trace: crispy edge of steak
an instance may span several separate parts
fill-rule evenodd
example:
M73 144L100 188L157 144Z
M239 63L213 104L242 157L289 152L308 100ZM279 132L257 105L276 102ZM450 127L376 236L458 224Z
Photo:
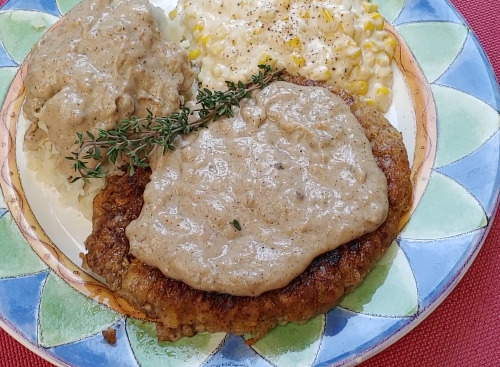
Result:
M292 322L302 323L319 314L327 312L336 306L345 294L353 290L369 272L376 262L385 252L397 235L400 219L410 205L412 194L409 163L401 135L381 114L339 88L327 87L331 92L341 97L357 118L371 143L373 153L379 166L387 178L389 206L388 218L377 230L316 258L306 270L285 287L254 297L233 296L194 289L179 281L168 278L157 269L143 263L129 255L129 244L125 232L126 226L139 215L143 202L142 195L151 171L140 169L132 176L126 175L109 179L107 186L94 200L93 231L85 243L88 250L86 261L91 270L105 278L110 289L157 322L158 339L175 341L184 336L192 336L199 332L224 332L241 335L250 333L254 337L246 342L253 343L277 325ZM300 78L288 77L289 81L303 85L323 85Z

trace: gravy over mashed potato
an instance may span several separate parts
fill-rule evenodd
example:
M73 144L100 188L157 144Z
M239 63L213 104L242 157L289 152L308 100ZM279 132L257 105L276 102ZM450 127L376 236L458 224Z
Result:
M243 296L254 296L270 290L283 287L306 269L315 257L376 229L385 220L388 208L386 178L375 162L370 145L359 123L342 100L324 88L299 86L284 82L276 82L254 94L255 101L246 101L235 118L221 120L187 137L175 151L157 155L151 162L153 173L144 193L144 205L139 218L128 225L126 232L130 242L130 252L141 261L158 268L167 276L179 280L197 289ZM241 224L241 231L232 224L234 218Z
M184 38L189 42L190 58L197 61L200 67L199 79L206 88L225 89L225 81L249 80L250 76L257 73L257 64L267 64L277 67L286 67L288 73L301 75L307 79L323 81L340 86L383 110L387 110L392 98L392 89L393 72L391 67L396 41L384 28L384 20L377 10L377 5L366 1L351 0L180 0L177 8L169 15L184 28Z
M27 88L24 114L32 122L26 134L25 149L36 151L48 140L59 154L58 168L70 176L74 173L69 161L64 158L76 150L75 141L78 133L90 132L97 135L98 129L112 129L118 120L133 115L140 117L146 116L148 108L154 115L167 115L177 110L180 104L179 93L188 90L194 80L186 54L175 43L167 43L161 35L150 4L147 0L88 0L80 3L65 17L63 22L41 39L31 52L25 84Z

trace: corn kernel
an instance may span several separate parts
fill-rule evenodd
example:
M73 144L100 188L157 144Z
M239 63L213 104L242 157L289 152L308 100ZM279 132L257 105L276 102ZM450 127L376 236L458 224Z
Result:
M386 45L385 52L389 58L389 63L392 63L394 57L394 53L397 43L396 39L393 37L388 36L384 41L385 47Z
M394 54L392 53L388 54L390 53L387 53L389 65L390 64L393 62L394 58Z
M310 71L310 78L314 80L322 81L326 81L331 78L331 72L328 68L327 66L323 65L317 67Z
M347 45L349 46L356 47L359 45L352 39L350 37L347 41Z
M198 23L194 26L193 30L194 32L199 31L201 32L204 28L203 24L199 23Z
M389 55L388 55L384 53L380 53L376 58L375 62L379 65L384 67L389 66L391 61Z
M177 9L175 9L171 10L168 14L168 16L170 20L174 20L178 14Z
M372 12L374 13L370 13L370 18L374 20L374 21L383 20L383 18L380 13L376 12Z
M361 48L357 47L349 47L349 48L346 53L347 55L348 56L352 58L356 58L360 57L362 53Z
M259 59L259 64L269 64L269 62L273 60L271 54L270 56L267 52L263 52Z
M305 58L301 56L293 55L293 57L292 57L295 64L299 67L300 67L304 66L306 62Z
M299 37L297 36L286 42L287 45L293 48L298 49L302 48L302 43Z
M378 5L376 4L371 3L367 1L363 1L362 4L362 6L367 13L371 13L379 11L378 10Z
M282 16L281 20L283 21L287 21L289 18L289 16L285 15L286 16Z
M300 17L304 19L308 19L310 18L310 14L309 11L300 11L299 14Z
M363 42L362 46L366 49L369 50L373 50L375 46L375 44L371 41L366 41L367 42Z
M365 95L368 91L368 87L367 82L363 80L358 80L360 81L354 81L350 83L348 89L353 93L359 95Z
M384 39L384 42L387 47L393 50L396 48L397 44L397 42L395 38L391 36L388 36L388 37Z
M194 60L198 58L201 54L201 50L197 48L192 50L188 53L188 56L190 60Z
M333 17L331 13L328 9L323 9L322 11L326 21L329 22L333 20Z
M369 20L364 26L364 31L371 33L373 33L375 29L375 25L373 21Z
M204 37L203 38L203 46L205 46L206 47L208 42L210 41L211 37L211 35L209 34Z
M385 96L389 95L390 92L388 88L384 86L383 86L379 88L378 88L376 93L379 97L381 95Z
M365 101L366 105L369 106L374 106L376 104L375 101L369 98L368 97Z
M374 21L376 29L378 30L382 30L384 28L384 24L385 22L383 17L377 12L375 12L370 14L371 19Z

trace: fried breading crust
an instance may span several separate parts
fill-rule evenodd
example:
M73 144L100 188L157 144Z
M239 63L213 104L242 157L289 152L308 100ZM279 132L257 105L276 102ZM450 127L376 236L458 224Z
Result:
M316 258L304 272L284 288L267 292L257 297L242 297L196 290L178 281L166 277L157 269L149 266L132 257L129 253L129 245L125 233L126 226L139 215L143 203L142 194L151 174L148 170L138 170L136 175L111 178L103 191L94 199L93 232L85 242L88 251L86 262L94 272L104 277L110 289L157 322L158 339L172 341L201 332L217 332L222 331L238 335L250 333L254 338L246 342L253 343L277 325L292 322L302 323L318 314L327 312L338 304L343 296L358 285L390 245L397 234L399 223L403 213L409 208L412 192L408 159L401 135L380 113L362 103L358 99L335 87L326 87L343 99L361 124L370 142L378 165L386 176L388 185L389 211L386 221L375 231ZM321 85L299 78L288 77L289 81L304 85Z

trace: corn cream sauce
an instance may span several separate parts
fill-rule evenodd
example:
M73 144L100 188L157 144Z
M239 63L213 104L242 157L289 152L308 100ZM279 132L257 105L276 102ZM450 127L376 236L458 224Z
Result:
M288 73L302 75L307 79L325 81L339 86L361 96L366 102L386 111L391 101L393 72L391 67L396 41L384 28L384 19L377 11L377 5L363 0L180 0L177 8L169 16L179 23L184 30L184 38L189 44L189 57L200 65L199 80L207 87L213 89L224 89L226 80L232 81L247 80L257 72L257 64L267 64L277 67L286 67Z
M275 82L261 91L254 92L253 98L244 102L235 117L220 120L178 142L178 149L165 155L153 153L151 159L153 172L144 194L144 205L139 217L126 228L131 253L144 262L160 269L166 276L180 280L197 289L241 296L254 296L270 290L283 287L304 271L315 257L377 228L386 218L388 207L386 178L377 166L368 141L356 119L341 99L322 88L299 86L284 82ZM234 219L240 223L241 231L234 224Z
M26 80L27 94L23 109L27 118L33 122L26 134L25 149L36 151L42 142L49 139L61 155L59 167L69 174L73 174L70 162L63 158L76 150L74 143L78 133L91 132L97 136L98 129L112 129L118 120L133 115L144 117L149 109L156 115L168 115L179 108L179 93L188 89L194 80L186 53L173 43L168 43L162 38L151 6L147 0L88 0L76 5L61 24L41 39L31 52Z

